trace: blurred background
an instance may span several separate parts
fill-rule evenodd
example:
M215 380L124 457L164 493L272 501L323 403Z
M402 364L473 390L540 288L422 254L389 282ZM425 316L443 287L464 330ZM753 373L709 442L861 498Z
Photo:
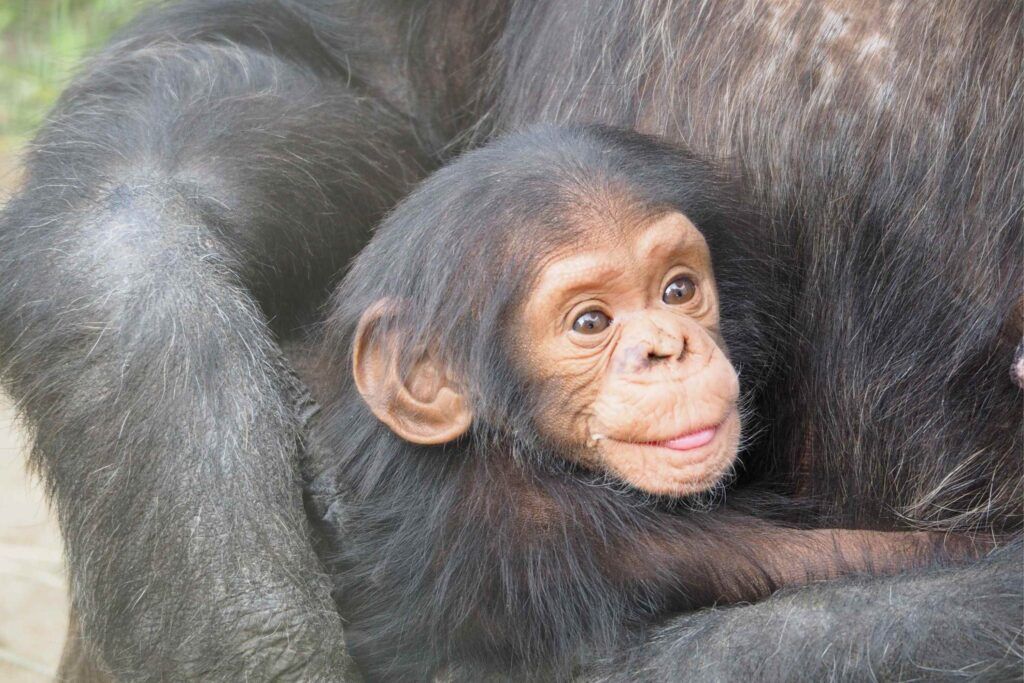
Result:
M55 675L67 622L67 594L59 536L53 517L44 500L38 479L26 471L27 436L16 421L14 408L9 399L0 392L0 682L11 683L48 681ZM141 0L0 0L0 205L18 185L18 157L83 57L99 46L138 9Z

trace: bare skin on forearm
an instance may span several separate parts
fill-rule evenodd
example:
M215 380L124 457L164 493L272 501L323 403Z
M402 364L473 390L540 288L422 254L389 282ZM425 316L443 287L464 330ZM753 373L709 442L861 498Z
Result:
M696 543L680 543L681 538L694 538L693 530L674 529L670 522L656 535L648 535L642 540L631 539L614 547L607 557L615 566L620 580L648 584L662 584L667 593L682 592L685 602L694 604L752 602L764 599L779 589L858 574L894 574L947 562L958 562L980 557L996 546L991 540L967 535L936 532L852 530L846 529L797 529L765 524L755 519L738 534L732 518L728 532L717 536L711 527L702 533L705 537ZM649 558L644 562L637 562L638 557Z

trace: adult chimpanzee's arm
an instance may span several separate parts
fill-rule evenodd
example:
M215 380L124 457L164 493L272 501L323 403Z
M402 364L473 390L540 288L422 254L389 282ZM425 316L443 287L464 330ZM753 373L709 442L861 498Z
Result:
M341 624L310 542L297 477L297 427L270 324L283 329L293 301L315 302L366 229L421 170L411 125L360 80L360 48L341 54L326 22L314 31L294 3L260 3L258 12L238 2L203 2L150 15L91 63L62 99L29 154L23 188L0 215L0 359L4 383L36 432L32 457L50 486L66 543L73 601L86 651L118 678L293 676L305 680L341 678L346 663Z
M998 551L982 562L958 569L940 569L892 577L868 577L819 584L784 592L754 605L708 610L678 617L651 631L643 644L601 665L586 678L596 681L719 681L752 680L790 681L853 680L1015 680L1020 678L1022 641L1021 616L1024 611L1021 547L1019 543Z

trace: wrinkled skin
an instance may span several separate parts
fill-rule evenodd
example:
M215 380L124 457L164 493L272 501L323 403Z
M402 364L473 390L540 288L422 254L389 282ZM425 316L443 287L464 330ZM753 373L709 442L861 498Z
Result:
M551 258L522 314L523 350L528 372L543 385L548 407L540 423L545 435L590 465L601 468L646 492L681 497L711 489L722 479L736 457L741 426L737 403L740 384L718 333L719 311L710 255L702 234L684 215L673 213L644 221L649 224L627 232L608 225L608 240L592 239L571 255ZM667 304L663 299L666 288L679 277L691 277L697 286L689 301ZM580 314L598 310L611 322L600 332L583 333L572 329ZM671 448L666 442L710 428L715 431L709 442L687 448Z

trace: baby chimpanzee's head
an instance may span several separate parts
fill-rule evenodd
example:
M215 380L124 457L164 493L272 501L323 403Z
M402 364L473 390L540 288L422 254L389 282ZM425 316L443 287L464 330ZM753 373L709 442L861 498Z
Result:
M601 127L541 127L507 137L464 155L429 178L389 216L356 262L338 293L332 327L352 370L352 385L378 420L404 441L425 445L468 442L505 455L542 452L608 474L645 492L672 496L690 495L714 487L734 463L740 438L739 382L720 330L720 305L709 245L712 236L726 243L735 223L726 188L709 166L680 150L639 135Z

